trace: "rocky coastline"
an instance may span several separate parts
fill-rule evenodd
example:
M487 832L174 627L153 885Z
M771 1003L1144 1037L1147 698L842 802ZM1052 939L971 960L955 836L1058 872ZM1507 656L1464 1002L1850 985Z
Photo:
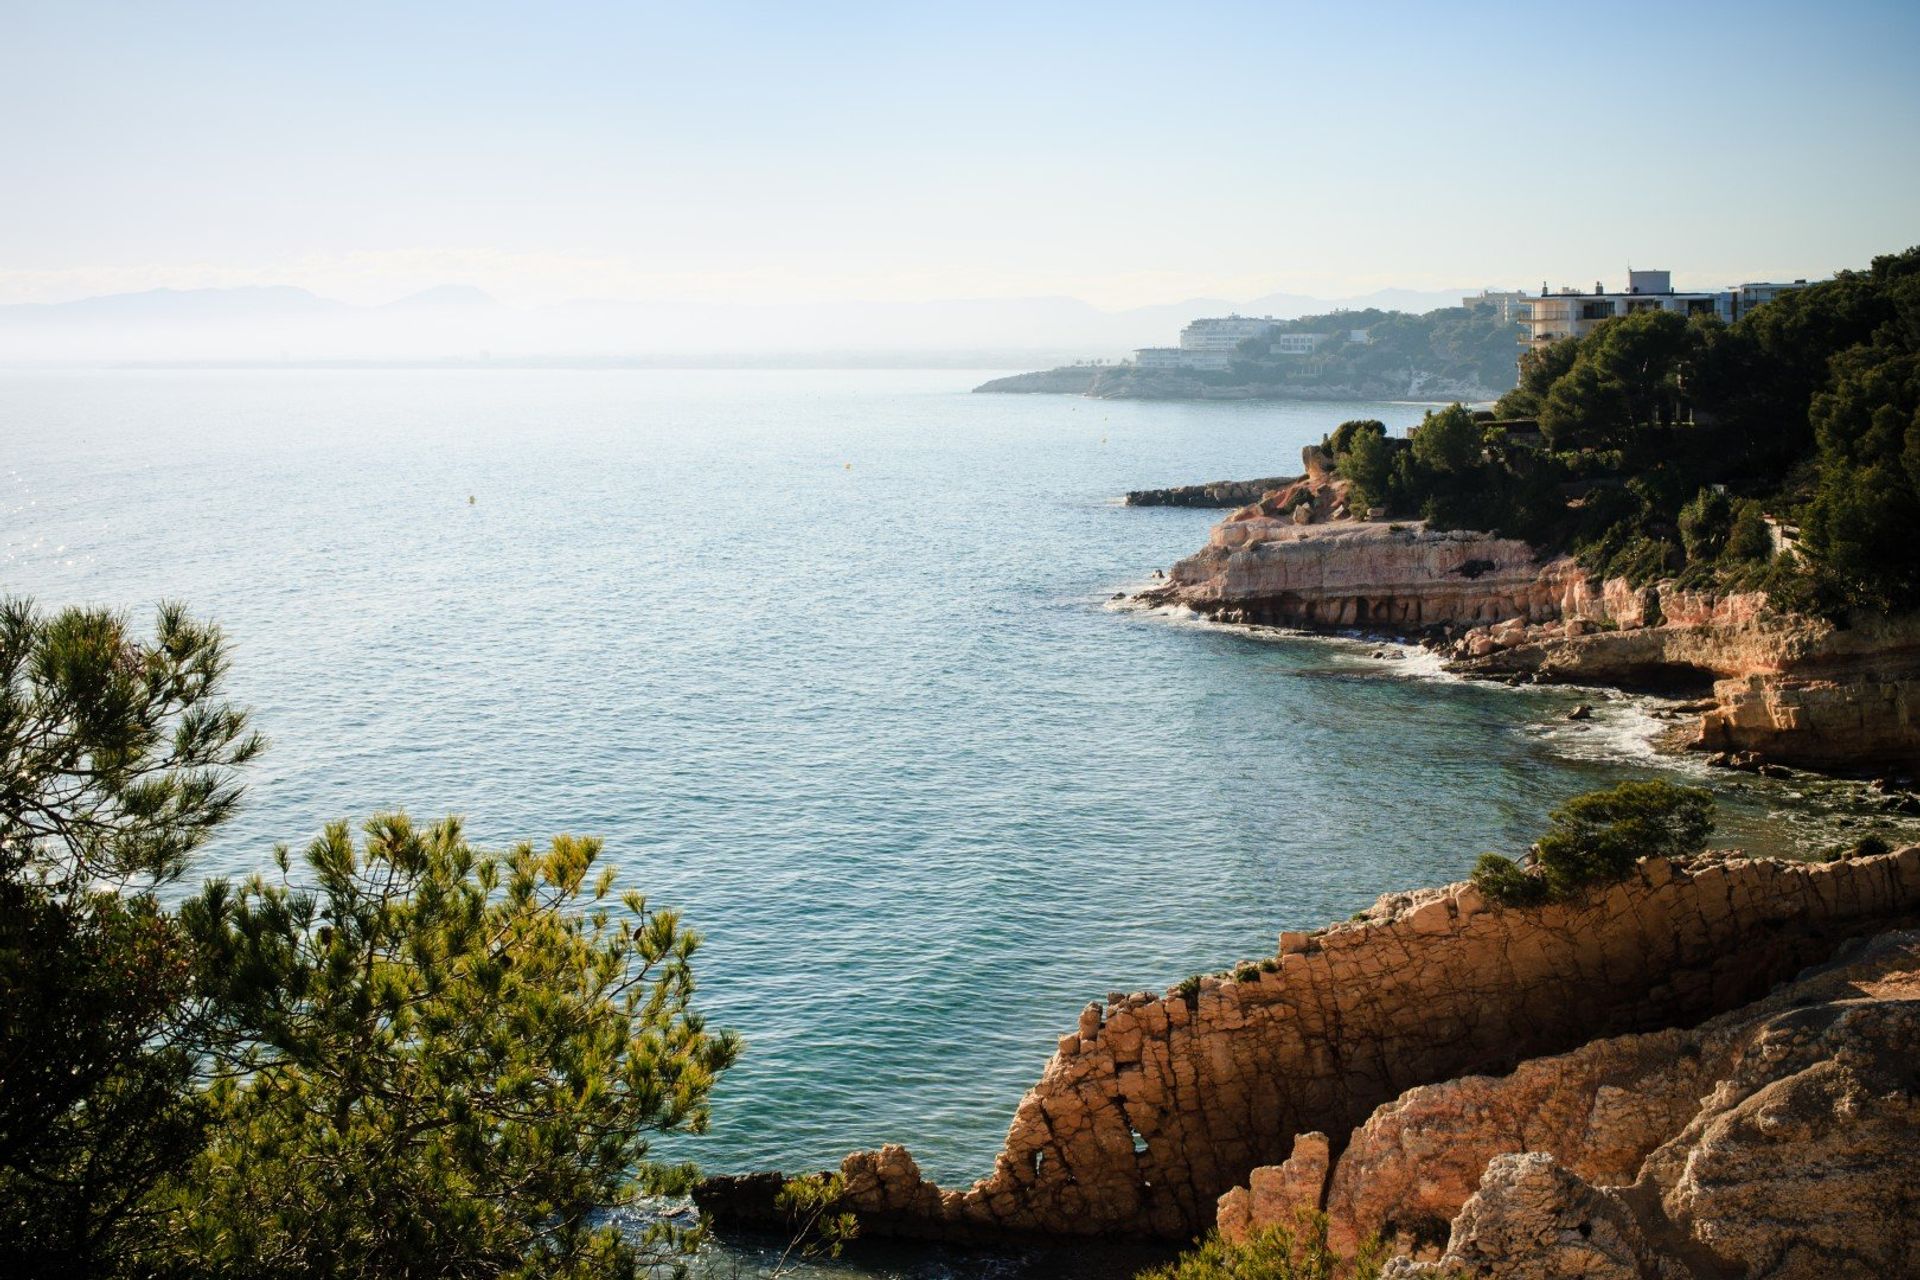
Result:
M1319 1212L1337 1249L1384 1240L1391 1280L1468 1275L1494 1280L1718 1280L1920 1276L1920 1090L1920 845L1879 853L1865 845L1820 863L1747 858L1736 853L1643 859L1623 881L1540 906L1499 905L1470 882L1385 896L1350 922L1280 934L1274 954L1158 992L1114 992L1085 1008L1017 1109L992 1173L964 1189L936 1186L899 1145L847 1156L839 1205L871 1237L988 1245L1134 1240L1175 1245L1213 1228L1230 1241ZM1763 596L1593 580L1574 560L1489 534L1364 517L1319 449L1307 449L1303 476L1129 494L1133 505L1217 505L1260 489L1137 601L1248 624L1396 634L1440 651L1453 671L1489 680L1605 685L1696 694L1688 745L1738 767L1913 773L1920 764L1920 619L1861 619L1848 626L1774 610ZM777 1175L709 1179L697 1197L722 1227L784 1231Z
M1245 400L1408 400L1473 403L1496 400L1506 389L1409 368L1348 383L1303 385L1284 381L1227 380L1223 377L1171 369L1142 369L1131 364L1074 365L1001 377L972 388L976 394L1076 394L1098 399L1194 400L1240 401Z
M1164 582L1135 597L1143 605L1184 607L1220 620L1311 629L1389 631L1440 651L1454 671L1477 678L1618 687L1710 697L1688 746L1754 767L1766 761L1827 772L1920 775L1920 617L1858 618L1846 624L1775 610L1759 592L1705 593L1665 582L1635 587L1620 578L1596 582L1569 556L1542 556L1526 543L1471 531L1430 530L1420 521L1388 522L1358 518L1345 507L1346 490L1319 449L1307 448L1305 475L1269 491L1216 525L1205 548L1171 566Z
M1909 1054L1920 1031L1920 934L1920 852L1918 848L1815 865L1717 855L1641 861L1625 881L1540 907L1500 906L1468 883L1386 896L1356 919L1312 932L1282 932L1273 955L1162 993L1115 993L1085 1009L1017 1110L992 1174L964 1190L932 1185L900 1146L847 1156L841 1204L869 1235L958 1242L1140 1238L1179 1242L1213 1225L1240 1234L1306 1206L1326 1209L1341 1240L1379 1233L1394 1245L1402 1275L1436 1257L1502 1280L1565 1275L1662 1278L1909 1274L1863 1267L1912 1257L1890 1212L1913 1212L1919 1144ZM722 1225L780 1229L776 1176L709 1180L699 1199ZM1526 1237L1531 1224L1604 1223L1600 1243L1639 1269L1550 1269L1556 1240ZM1825 1237L1851 1234L1863 1266L1824 1273L1802 1265ZM1685 1269L1706 1252L1789 1261L1746 1271ZM1835 1181L1790 1214L1771 1208L1824 1176Z

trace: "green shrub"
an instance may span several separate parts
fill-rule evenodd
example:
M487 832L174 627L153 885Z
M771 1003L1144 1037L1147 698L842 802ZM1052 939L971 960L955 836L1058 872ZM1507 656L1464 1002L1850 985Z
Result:
M1893 847L1890 842L1876 832L1859 837L1852 845L1837 845L1822 851L1819 857L1820 861L1836 861L1851 858L1874 857L1890 852Z
M1676 857L1700 851L1713 830L1714 801L1705 789L1677 786L1662 780L1623 782L1612 789L1579 795L1549 815L1550 829L1537 845L1537 861L1554 897L1563 897L1591 883L1611 883L1623 877L1641 857Z
M1704 488L1680 510L1677 522L1683 545L1690 563L1701 563L1713 561L1720 556L1727 543L1734 520L1733 504L1724 494L1711 488Z
M1737 504L1721 554L1723 560L1731 562L1766 562L1772 555L1772 539L1759 504L1749 501Z
M1350 451L1356 435L1364 433L1383 439L1388 433L1385 424L1376 419L1342 421L1323 441L1323 447L1336 459Z
M1588 885L1614 883L1625 877L1638 859L1645 857L1677 857L1701 851L1713 829L1714 800L1705 789L1677 786L1662 780L1624 782L1612 788L1577 796L1549 815L1549 830L1535 846L1534 869L1524 869L1500 854L1482 854L1472 873L1472 881L1492 900L1509 905L1530 905L1567 898Z
M1388 1250L1377 1240L1369 1240L1351 1257L1340 1256L1328 1243L1328 1220L1326 1214L1302 1208L1293 1227L1275 1226L1255 1234L1243 1244L1229 1244L1215 1233L1171 1264L1140 1273L1136 1280L1377 1280Z
M1345 453L1340 456L1337 466L1339 475L1350 483L1350 509L1362 515L1373 506L1389 506L1396 450L1383 432L1361 431L1354 434Z
M1535 905L1548 899L1548 885L1542 877L1530 874L1510 859L1492 852L1481 854L1474 867L1471 880L1489 899L1503 904L1516 906Z
M1441 473L1457 473L1469 471L1479 464L1485 447L1482 430L1467 409L1457 403L1437 413L1429 411L1410 434L1412 455L1424 468Z

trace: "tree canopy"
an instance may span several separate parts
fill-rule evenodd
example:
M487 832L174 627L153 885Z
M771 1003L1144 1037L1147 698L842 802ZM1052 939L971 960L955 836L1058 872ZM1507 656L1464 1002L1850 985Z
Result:
M591 1277L629 1274L684 1247L689 1235L661 1218L636 1239L607 1219L645 1196L687 1194L693 1169L648 1158L652 1133L705 1129L709 1089L738 1051L731 1035L710 1033L691 1005L697 936L636 892L617 893L599 841L565 836L500 855L474 851L453 819L423 829L393 813L368 821L362 845L338 822L308 848L299 881L282 849L278 881L255 876L238 889L216 881L184 913L218 1017L208 1146L170 1188L171 1248L190 1269L215 1276L464 1276Z
M374 818L360 843L334 823L296 865L279 849L277 878L210 882L198 896L160 898L241 801L243 770L263 748L246 711L225 700L226 648L218 630L164 605L151 639L136 637L123 617L94 609L42 614L22 600L0 606L0 1272L9 1276L628 1276L693 1246L699 1233L656 1214L640 1226L629 1212L643 1196L685 1192L692 1169L651 1157L653 1135L704 1128L710 1090L739 1048L692 1009L697 934L635 892L616 892L598 840L565 836L495 854L472 849L454 819L421 829L399 813Z
M1784 293L1727 326L1712 317L1645 311L1603 322L1584 338L1562 340L1523 356L1518 382L1480 422L1484 437L1476 457L1459 408L1430 415L1408 438L1334 449L1343 476L1395 516L1422 516L1439 527L1472 527L1526 539L1547 550L1576 552L1593 573L1640 581L1676 574L1688 583L1766 588L1785 604L1832 613L1920 607L1920 543L1906 534L1920 521L1920 248ZM1794 555L1776 558L1768 518L1805 534Z
M152 639L136 637L125 618L106 610L70 609L47 617L23 600L0 601L0 1215L0 1269L15 1275L100 1273L135 1250L156 1221L149 1191L196 1149L207 1117L193 1082L202 1043L192 947L152 890L182 873L188 859L231 814L240 794L239 770L263 749L244 712L222 699L228 659L221 635L172 604L160 608Z

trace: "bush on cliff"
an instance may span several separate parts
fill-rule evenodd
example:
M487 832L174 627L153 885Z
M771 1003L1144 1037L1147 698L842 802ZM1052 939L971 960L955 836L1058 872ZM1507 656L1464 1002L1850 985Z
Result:
M1356 430L1348 440L1345 451L1337 455L1338 474L1350 483L1350 509L1363 514L1375 507L1387 507L1392 504L1394 493L1393 484L1396 455L1404 444L1389 439L1382 428L1377 432L1370 429ZM1351 425L1368 428L1378 424L1360 423Z
M1615 883L1624 878L1641 857L1681 857L1703 849L1714 828L1714 801L1708 791L1657 780L1624 782L1612 788L1575 797L1549 815L1549 829L1535 845L1529 869L1496 854L1484 854L1474 868L1472 880L1490 899L1511 905L1529 905L1568 898L1590 885Z
M1256 1233L1242 1244L1231 1244L1212 1233L1202 1243L1170 1264L1141 1273L1135 1280L1378 1280L1388 1250L1379 1241L1368 1241L1351 1257L1339 1255L1328 1243L1328 1219L1324 1213L1302 1210L1294 1227L1275 1226Z
M1384 423L1376 419L1345 420L1323 438L1322 447L1336 461L1351 450L1356 436L1363 433L1382 438L1387 437L1387 429Z
M705 1129L709 1089L737 1052L731 1035L710 1033L691 1005L696 936L636 893L614 894L612 869L598 869L599 841L564 836L499 855L472 850L454 819L421 830L400 814L369 821L362 846L337 822L307 849L303 878L314 888L294 888L284 847L277 884L256 875L237 890L217 880L182 915L203 956L203 982L219 1010L208 1100L214 1120L208 1147L168 1190L168 1262L203 1276L619 1276L666 1261L693 1243L689 1232L661 1220L634 1236L607 1219L646 1196L689 1192L693 1169L649 1160L650 1134Z
M1489 899L1506 905L1519 906L1537 905L1549 900L1550 890L1544 877L1532 874L1511 859L1489 851L1478 858L1471 874L1471 880Z

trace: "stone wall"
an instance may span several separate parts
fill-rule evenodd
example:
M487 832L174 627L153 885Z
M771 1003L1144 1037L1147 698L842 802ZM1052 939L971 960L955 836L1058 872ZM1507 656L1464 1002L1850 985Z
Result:
M1280 1164L1302 1132L1347 1135L1379 1106L1411 1088L1571 1049L1597 1037L1693 1024L1756 999L1804 967L1827 958L1842 938L1880 930L1920 910L1920 847L1878 857L1819 865L1745 860L1643 861L1627 881L1570 903L1523 909L1491 905L1469 883L1384 898L1365 918L1311 934L1283 934L1276 958L1163 996L1135 993L1088 1006L1018 1108L992 1175L962 1192L924 1182L907 1151L895 1146L846 1158L847 1201L869 1233L953 1240L1110 1235L1184 1239L1213 1223L1218 1198L1260 1166Z

